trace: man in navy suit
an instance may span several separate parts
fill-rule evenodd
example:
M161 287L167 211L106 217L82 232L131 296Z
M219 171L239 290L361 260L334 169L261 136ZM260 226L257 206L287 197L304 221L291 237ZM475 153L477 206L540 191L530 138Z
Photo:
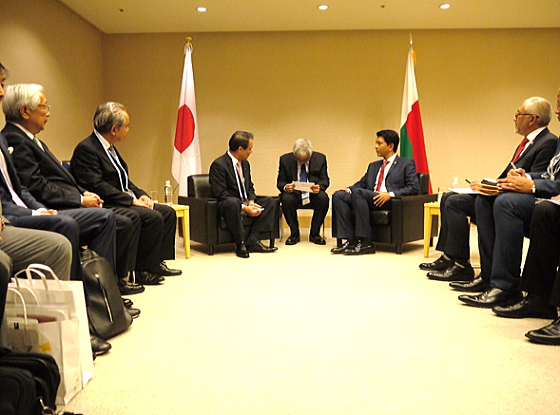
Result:
M176 215L174 210L169 206L154 203L144 190L135 185L130 179L127 165L115 146L119 142L126 139L129 129L130 119L125 107L121 103L107 102L98 106L94 116L94 130L92 134L77 145L71 159L71 167L78 184L89 191L99 195L104 201L104 206L118 212L131 218L139 218L141 227L136 258L136 282L145 285L156 285L164 281L164 276L180 275L182 271L166 267L165 259L175 259L175 243Z
M560 194L560 142L545 172L527 172L520 168L510 170L506 178L498 180L498 186L504 192L495 197L481 196L476 198L475 209L479 230L479 248L481 259L482 275L488 279L488 288L478 295L460 295L459 299L469 305L482 308L495 308L515 302L519 303L523 298L520 288L521 278L520 279L524 236L528 236L535 205L536 198L549 198ZM533 114L519 111L515 118L525 117L525 124L537 117L544 118L547 125L551 117L551 107L549 103L547 114ZM558 246L550 246L542 249L558 249ZM547 316L557 315L554 306L554 313ZM531 245L535 242L531 239Z
M470 224L468 218L474 223L476 222L475 202L477 194L460 194L449 192L443 196L440 204L441 216L441 228L436 249L443 252L442 256L432 263L421 263L419 268L430 272L426 275L431 279L451 282L450 286L456 290L470 292L480 292L488 289L490 276L482 273L474 279L474 271L470 263ZM550 119L550 105L548 101L539 97L533 97L525 100L518 109L518 115L514 120L516 133L524 137L514 153L511 162L515 163L516 167L531 171L544 171L555 151L558 138L546 128ZM506 177L512 166L509 162L498 178L502 179ZM480 182L472 181L471 188L475 191L480 190ZM526 114L536 114L530 117Z
M277 247L267 247L259 240L262 232L272 231L272 223L275 207L272 199L268 197L257 197L254 188L251 176L250 165L247 160L253 149L253 133L238 131L231 136L229 143L229 151L215 160L210 166L209 179L213 196L218 199L218 209L220 216L223 216L236 244L236 256L243 258L249 258L249 252L257 252L268 253L276 251ZM251 229L249 235L245 235L243 223L243 215L252 218Z
M329 207L329 198L325 191L329 187L330 181L327 170L327 161L325 155L314 151L311 142L306 139L300 138L294 143L293 152L280 157L277 187L281 194L282 212L290 229L290 235L286 241L286 245L296 245L300 240L300 235L297 214L298 209L310 207L314 210L310 230L309 241L319 245L325 245L326 243L319 233ZM303 192L295 189L295 182L306 182L311 184L310 188L311 192Z
M371 239L371 230L370 211L377 209L390 210L392 197L418 194L419 187L415 163L412 159L398 157L396 153L399 142L399 135L394 130L383 130L378 132L375 144L376 154L384 159L369 164L366 174L356 183L348 188L337 191L333 196L333 209L336 213L338 237L347 240L339 247L334 248L330 251L335 254L356 255L375 253L375 249Z
M20 181L37 201L52 209L59 209L61 213L67 213L77 221L80 226L80 234L84 243L100 255L105 257L115 269L118 284L122 294L133 294L143 291L143 287L132 285L125 281L128 272L133 271L140 227L139 219L135 222L115 210L116 227L101 230L100 225L106 216L114 216L111 212L101 208L104 202L97 194L89 192L79 186L72 175L51 152L46 144L36 137L45 127L49 112L45 112L45 117L38 117L31 115L31 108L38 102L48 102L43 89L40 85L28 84L18 84L8 87L4 105L7 123L2 131L8 143L13 149L13 159ZM117 240L113 248L110 244L115 237L115 228ZM114 258L116 248L116 263Z

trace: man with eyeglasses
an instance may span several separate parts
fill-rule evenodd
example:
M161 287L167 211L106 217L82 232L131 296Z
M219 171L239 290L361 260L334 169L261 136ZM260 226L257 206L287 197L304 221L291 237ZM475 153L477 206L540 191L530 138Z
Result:
M519 290L524 236L528 236L536 198L548 198L560 194L560 145L556 151L545 171L533 171L527 174L524 168L511 169L506 178L498 180L498 187L502 193L497 196L480 196L476 198L475 209L478 226L482 276L488 279L488 288L479 295L460 295L459 299L469 305L484 308L492 308L523 299ZM533 136L548 131L546 127L552 115L551 105L545 101L539 107L521 106L516 117L516 129L526 136Z
M429 271L427 275L429 279L450 282L450 286L458 291L471 292L481 292L489 288L490 275L485 275L483 271L478 277L474 279L474 271L470 263L470 228L469 217L471 222L477 223L475 204L481 185L477 180L470 183L473 194L461 194L449 192L444 195L440 204L441 218L441 227L436 249L443 252L442 256L432 263L423 263L419 265L421 269ZM544 171L556 149L557 137L550 133L546 127L550 120L550 104L545 99L538 97L531 97L522 103L514 117L514 131L524 137L522 141L513 154L512 158L498 178L505 178L514 163L516 167L531 171Z
M560 345L560 320L557 313L557 308L560 304L560 274L558 270L560 259L560 204L560 195L556 195L549 201L543 201L536 206L532 216L530 230L530 243L524 266L519 290L528 294L516 302L494 307L493 311L499 316L509 318L529 318L555 319L552 323L539 329L529 331L526 335L532 342L551 345ZM557 102L556 113L558 121L560 121L560 89L557 95ZM525 180L520 177L518 185L522 184Z

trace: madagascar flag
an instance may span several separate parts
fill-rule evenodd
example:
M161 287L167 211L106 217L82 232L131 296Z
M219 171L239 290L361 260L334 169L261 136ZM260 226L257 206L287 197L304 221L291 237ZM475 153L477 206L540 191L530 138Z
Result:
M401 116L400 143L400 156L403 157L411 158L415 161L417 172L430 174L426 155L423 130L414 69L415 53L411 45L409 50L407 64ZM432 193L431 182L430 180L429 188L429 192Z

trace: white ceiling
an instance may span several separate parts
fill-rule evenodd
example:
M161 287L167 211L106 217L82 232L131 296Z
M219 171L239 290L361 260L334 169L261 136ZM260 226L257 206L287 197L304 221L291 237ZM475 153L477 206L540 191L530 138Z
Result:
M196 32L279 31L395 29L460 29L483 28L560 28L560 0L278 0L274 1L266 0L59 0L96 27L105 33L140 33L181 32L186 34ZM452 5L448 10L440 10L439 5L446 2ZM316 8L320 4L329 4L329 10L321 11ZM199 6L207 7L207 11L203 13L196 11Z

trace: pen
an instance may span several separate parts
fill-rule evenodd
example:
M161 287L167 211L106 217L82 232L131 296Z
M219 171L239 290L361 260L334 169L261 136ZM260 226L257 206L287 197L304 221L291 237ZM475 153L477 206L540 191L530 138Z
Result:
M471 181L467 179L464 180L469 184L471 184Z
M510 164L514 170L517 170L517 168L513 162L510 162Z

